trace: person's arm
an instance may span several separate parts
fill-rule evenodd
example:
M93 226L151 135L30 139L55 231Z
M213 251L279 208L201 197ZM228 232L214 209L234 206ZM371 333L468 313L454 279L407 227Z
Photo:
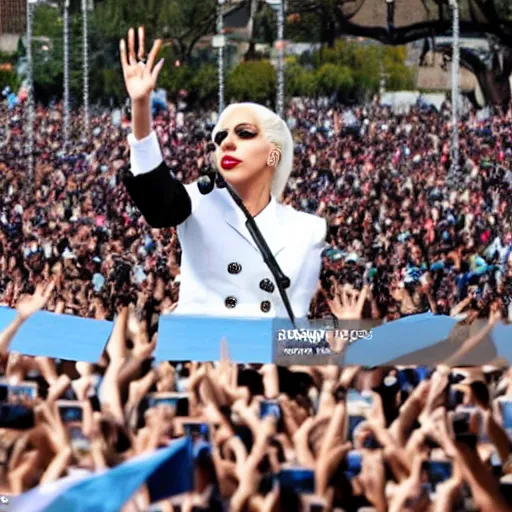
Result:
M131 104L133 140L140 141L155 133L152 129L152 124L150 98L146 96L138 100L132 100ZM160 150L157 154L161 156Z
M55 456L52 460L42 476L39 483L41 485L47 484L56 480L60 478L61 476L66 470L71 459L72 451L70 446L62 446L59 450Z
M424 400L429 391L428 387L429 385L427 381L423 381L417 386L402 406L401 406L398 417L394 420L389 429L390 432L400 446L404 447L407 443L407 438L413 429L414 423L419 416L422 410Z
M136 426L138 416L137 413L139 404L147 393L158 377L156 370L151 369L145 376L135 381L132 381L129 385L128 399L125 408L125 414L127 421Z
M508 505L499 491L496 480L490 471L482 461L476 452L460 442L455 442L454 446L456 450L456 457L462 471L464 479L469 485L472 495L475 500L477 506L482 510L499 510L504 512L508 512L512 510Z
M318 457L317 462L322 459L325 459L337 444L343 441L343 437L346 419L346 405L345 398L338 397L340 398L336 398L336 404L332 412L330 421L325 432ZM338 394L343 394L346 392L343 388L338 391Z
M273 364L268 364L263 366L259 372L263 376L264 394L266 399L274 399L278 397L279 393L279 379L278 375L277 366Z
M433 504L434 506L432 512L449 512L455 509L457 502L460 497L460 491L463 483L462 474L458 463L453 463L453 474L450 479L436 486L436 498Z
M13 339L16 334L24 321L18 314L13 321L0 333L0 354L6 354Z
M334 447L326 457L320 457L316 463L314 468L316 493L320 496L325 496L329 487L329 484L335 472L346 455L350 451L352 444L348 442L341 445Z
M53 281L42 283L37 286L33 295L24 297L20 299L16 307L17 314L15 318L7 328L0 333L0 354L4 354L8 352L9 347L14 337L23 323L34 314L46 306L53 292L55 285Z
M119 383L119 376L126 357L126 325L128 314L128 308L124 305L119 311L114 323L114 327L109 341L108 341L106 350L110 358L110 361L101 384L99 392L101 407L103 412L109 411L115 418L119 424L124 424L125 419L122 404Z
M185 186L172 175L170 170L163 160L156 168L151 166L150 160L155 160L154 150L150 146L155 146L159 154L161 152L154 131L149 137L136 143L131 144L132 175L126 173L122 179L124 185L130 197L142 214L148 224L153 228L174 227L182 223L189 217L193 210L192 201ZM149 172L145 170L135 176L136 169L141 167L136 166L135 161L146 161L146 165L150 165ZM153 155L150 159L147 155Z
M500 319L499 312L497 313L491 313L488 325L465 341L459 349L443 363L447 366L452 367L456 366L460 361L464 357L468 354L490 334Z
M242 467L242 471L237 471L237 475L239 479L239 485L230 502L230 509L234 512L241 512L244 508L251 496L257 494L258 485L261 480L261 475L259 474L258 467L261 461L267 452L269 440L276 434L276 422L274 418L268 416L260 422L260 428L255 437L253 446L251 452Z
M493 416L492 410L483 411L483 419L486 430L492 443L495 447L502 461L508 461L511 452L509 440L507 434L503 429L496 421Z
M384 466L384 460L381 451L365 451L362 460L362 464L360 480L363 486L365 496L372 504L377 512L385 512L387 509L387 503L385 490L386 480Z
M450 312L450 316L453 317L457 316L460 312L461 314L465 308L470 305L472 298L471 296L468 296L452 308Z
M126 88L131 99L133 132L128 138L131 150L130 160L131 172L123 175L122 180L132 200L139 209L149 225L154 228L173 227L185 221L192 212L192 203L184 185L174 178L164 161L156 134L151 128L151 93L155 87L158 76L163 64L162 59L155 66L155 60L161 46L161 41L157 41L150 52L146 65L136 61L135 50L135 33L131 28L128 34L128 51L124 40L121 41L120 50L123 72ZM144 29L139 28L139 51L144 52Z

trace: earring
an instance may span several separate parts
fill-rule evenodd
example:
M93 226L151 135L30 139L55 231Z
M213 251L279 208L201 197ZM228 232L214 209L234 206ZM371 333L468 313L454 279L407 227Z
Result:
M276 149L275 149L271 151L271 152L268 159L268 165L271 167L277 167L279 163L281 155L280 151Z

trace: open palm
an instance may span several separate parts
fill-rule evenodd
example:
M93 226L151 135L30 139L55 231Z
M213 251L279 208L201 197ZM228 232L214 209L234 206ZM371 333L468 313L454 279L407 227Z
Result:
M29 296L25 296L21 298L16 307L18 315L24 320L28 319L31 316L45 307L51 296L55 287L55 283L52 281L48 283L42 283L37 286L33 295Z
M341 286L337 281L334 285L334 298L332 299L327 298L327 302L332 312L337 319L346 320L352 320L361 319L364 305L368 292L368 287L366 286L360 291L353 289L349 289L345 286Z
M144 56L144 28L139 26L138 33L139 41L138 58L141 59L137 62L135 50L135 32L131 28L128 33L128 56L127 54L126 43L123 38L120 42L120 51L121 61L125 83L128 93L132 101L138 101L148 99L153 89L155 88L158 76L165 60L161 59L155 66L154 63L157 55L162 45L162 41L158 40L154 43L146 63L143 62Z

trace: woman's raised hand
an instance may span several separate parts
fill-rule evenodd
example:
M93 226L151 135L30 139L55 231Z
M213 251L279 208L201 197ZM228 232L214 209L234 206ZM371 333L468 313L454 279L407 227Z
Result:
M156 40L146 60L145 59L144 41L145 37L144 32L144 27L139 27L138 32L139 43L137 56L135 50L135 32L132 27L128 32L128 55L127 51L125 39L120 40L120 51L121 61L125 83L129 96L133 102L148 100L153 89L155 88L158 76L165 60L161 59L155 66L155 60L159 52L162 45L162 40Z

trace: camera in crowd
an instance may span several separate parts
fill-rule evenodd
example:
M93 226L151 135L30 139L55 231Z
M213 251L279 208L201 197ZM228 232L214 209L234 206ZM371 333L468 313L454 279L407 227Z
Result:
M136 294L132 284L132 265L128 262L119 257L114 260L114 269L109 277L109 281L112 297L113 300L123 305L136 302Z

